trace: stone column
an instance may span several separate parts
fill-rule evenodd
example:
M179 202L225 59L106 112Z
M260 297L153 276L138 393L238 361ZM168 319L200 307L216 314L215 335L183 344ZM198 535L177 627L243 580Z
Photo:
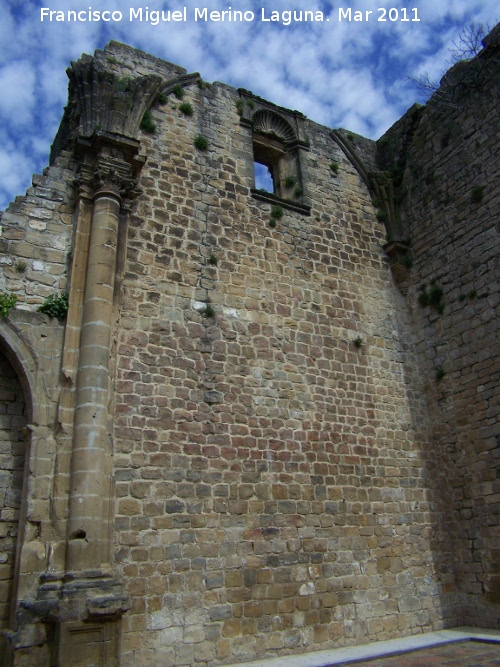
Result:
M92 216L81 324L80 344L76 382L75 412L71 463L67 563L66 570L69 578L85 578L89 572L92 578L110 575L109 514L112 446L110 441L108 419L108 406L110 399L110 353L119 220L122 197L133 193L134 180L131 167L116 147L101 141L98 154L90 171L94 188Z

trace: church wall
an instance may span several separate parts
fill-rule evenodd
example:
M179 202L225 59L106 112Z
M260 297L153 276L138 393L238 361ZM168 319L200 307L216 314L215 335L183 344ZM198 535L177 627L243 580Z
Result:
M11 665L67 663L78 649L85 660L112 665L214 665L381 640L469 623L497 627L498 605L497 355L494 348L498 317L496 244L498 237L496 73L489 84L464 93L461 105L443 116L434 99L423 109L413 108L378 144L343 130L334 132L293 111L220 83L211 84L177 66L114 42L71 66L69 103L54 144L51 165L2 216L1 290L17 295L17 304L0 323L1 344L24 393L28 421L21 523L27 527L15 548L11 529L3 553L8 593L0 601L13 612L2 643ZM35 312L47 296L69 291L67 320ZM274 193L255 188L254 157L273 172ZM96 410L88 399L95 388Z
M500 489L498 466L500 453L498 413L499 387L498 325L499 319L498 216L500 204L498 162L499 37L497 28L488 38L487 46L475 61L457 64L446 76L441 86L424 109L414 109L378 143L386 168L403 175L401 210L402 235L410 239L412 263L408 300L417 330L417 345L432 426L430 443L437 457L433 480L440 489L450 531L450 540L435 552L453 555L453 578L461 595L465 624L499 627L498 493Z
M270 228L272 203L255 198L251 130L240 120L238 92L222 84L191 83L180 102L174 95L152 109L155 133L140 135L148 157L139 181L143 192L130 219L121 287L123 293L116 330L116 367L114 436L116 489L115 558L131 598L131 609L124 618L122 644L124 665L156 659L174 664L224 662L386 638L454 624L454 609L443 608L430 545L433 511L427 489L428 470L422 452L427 442L426 417L407 312L384 257L385 230L377 220L366 186L327 129L304 119L303 131L309 145L301 157L305 200L310 204L310 215L283 207L283 216ZM194 140L200 134L208 139L208 150L195 149ZM179 104L191 103L195 114L186 117ZM329 166L338 161L337 175Z

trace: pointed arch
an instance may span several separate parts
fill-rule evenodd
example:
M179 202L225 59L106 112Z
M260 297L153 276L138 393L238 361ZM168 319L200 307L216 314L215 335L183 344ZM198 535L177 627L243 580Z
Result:
M28 432L27 427L33 412L33 404L31 388L31 371L26 372L23 361L30 363L34 360L25 346L8 326L2 326L0 332L0 515L0 551L3 556L3 570L2 579L5 590L0 603L0 628L8 628L12 620L13 602L16 595L16 565L18 561L20 524L26 461L28 454Z

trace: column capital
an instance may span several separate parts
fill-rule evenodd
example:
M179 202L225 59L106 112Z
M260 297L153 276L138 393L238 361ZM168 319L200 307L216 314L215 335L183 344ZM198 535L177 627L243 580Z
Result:
M138 186L138 175L145 161L145 157L138 155L139 141L107 133L95 133L91 138L78 139L75 151L81 160L78 174L75 181L81 197L92 199L105 193L116 197L122 203L126 200L134 200L141 192Z

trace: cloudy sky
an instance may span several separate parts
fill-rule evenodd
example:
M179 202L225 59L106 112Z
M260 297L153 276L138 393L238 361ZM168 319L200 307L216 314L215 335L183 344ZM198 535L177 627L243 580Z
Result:
M416 101L423 101L417 88L407 78L425 73L437 80L450 65L450 47L462 28L474 22L493 26L500 18L497 0L344 0L340 2L289 0L203 0L109 0L0 0L0 210L30 186L32 173L40 173L47 164L49 148L60 121L67 94L66 69L70 61L104 46L111 39L122 41L201 74L204 81L219 81L245 88L279 105L300 110L313 120L332 127L342 127L376 139ZM239 10L253 13L253 21L195 21L195 9L212 11ZM157 23L146 20L146 10L180 10L186 6L187 21ZM88 18L91 12L114 12L115 21L56 21L72 9L80 12L81 19ZM288 21L287 11L296 10L296 20L305 9L322 12L323 21ZM131 19L131 8L136 18L141 7L143 20Z

